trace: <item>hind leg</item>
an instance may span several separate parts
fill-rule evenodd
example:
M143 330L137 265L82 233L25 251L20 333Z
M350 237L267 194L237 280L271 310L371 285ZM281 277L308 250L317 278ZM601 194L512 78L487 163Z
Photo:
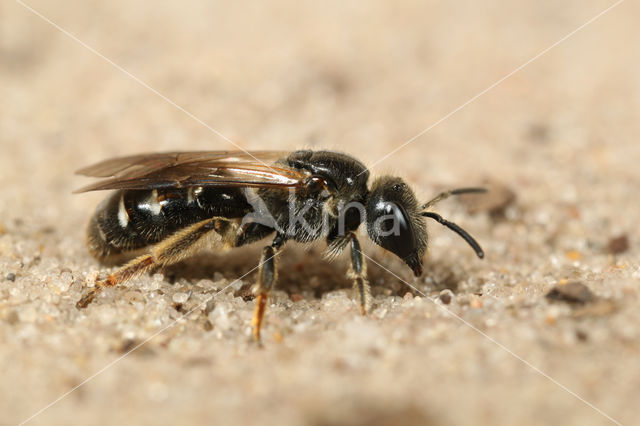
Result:
M77 302L76 307L80 309L85 307L93 301L95 297L103 288L117 286L140 274L162 267L179 262L190 255L199 248L197 243L205 236L213 231L220 234L224 241L228 241L230 236L234 234L234 224L225 218L215 217L194 224L176 233L152 247L149 252L132 260L110 275L105 279L96 282L94 287L85 293L83 297Z

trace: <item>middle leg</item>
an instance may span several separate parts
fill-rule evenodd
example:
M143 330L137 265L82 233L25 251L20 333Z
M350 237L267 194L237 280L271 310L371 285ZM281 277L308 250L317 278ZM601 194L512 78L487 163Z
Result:
M351 255L351 264L347 276L353 280L353 286L362 315L366 315L371 307L371 301L370 286L367 279L366 268L366 263L362 253L360 244L355 234L353 232L349 235Z
M285 241L283 237L278 234L274 239L271 245L263 248L258 275L258 280L254 287L253 291L257 296L252 323L254 340L260 341L260 331L266 309L266 304L271 291L276 283L277 277L277 272L275 258L279 249L281 248Z

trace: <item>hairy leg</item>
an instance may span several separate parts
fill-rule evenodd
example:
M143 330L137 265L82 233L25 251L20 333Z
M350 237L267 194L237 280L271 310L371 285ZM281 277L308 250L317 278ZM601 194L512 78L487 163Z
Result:
M233 224L224 218L215 217L194 224L176 233L152 247L149 252L132 260L104 279L96 282L95 286L91 289L77 302L76 307L80 309L89 305L103 288L117 286L140 274L178 262L189 256L198 248L198 243L205 236L211 232L220 233L224 242L232 234Z
M260 341L260 331L266 309L266 304L269 296L277 280L277 272L275 258L277 252L284 243L284 239L279 235L277 235L270 246L264 247L261 257L258 276L258 280L254 287L254 292L257 296L252 322L254 339Z
M371 301L370 286L367 279L366 272L366 263L358 240L354 233L350 233L351 264L347 276L353 280L353 285L355 293L362 315L366 315L371 306Z

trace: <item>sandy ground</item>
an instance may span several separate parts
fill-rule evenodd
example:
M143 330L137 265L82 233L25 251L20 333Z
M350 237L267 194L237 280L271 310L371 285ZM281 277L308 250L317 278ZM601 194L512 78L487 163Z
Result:
M640 67L637 1L623 3L458 111L461 105L611 5L614 1L426 2L272 2L268 5L235 6L227 2L32 2L30 6L117 64L110 64L18 3L5 0L0 8L0 423L61 424L336 424L600 424L637 422L640 390L640 335L637 190L640 182ZM373 174L395 172L407 178L425 200L444 188L491 183L495 191L476 208L461 199L443 202L436 210L465 228L481 242L487 254L481 262L457 236L432 222L425 275L416 280L400 262L368 243L365 252L384 267L369 264L376 305L370 317L359 316L345 276L345 256L329 264L319 258L324 245L288 247L280 261L280 284L267 314L263 348L250 342L252 303L239 296L254 279L261 245L225 253L205 253L164 272L132 281L127 287L108 291L83 312L73 307L85 287L112 268L92 260L84 245L84 225L104 193L70 194L88 181L72 174L78 168L111 156L161 150L234 149L219 133L248 149L334 148L350 153L373 166ZM592 293L572 303L545 298L554 287L567 294L576 280ZM378 160L425 129L429 131L377 165ZM507 205L501 187L514 192L516 199ZM198 306L214 294L213 303Z

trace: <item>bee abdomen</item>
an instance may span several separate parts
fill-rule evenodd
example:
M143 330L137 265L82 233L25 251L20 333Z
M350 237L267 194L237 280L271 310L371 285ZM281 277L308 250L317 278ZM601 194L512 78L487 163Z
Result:
M236 189L208 188L187 188L183 189L149 190L121 190L113 193L99 205L89 223L87 231L88 249L95 258L102 259L140 249L159 242L179 230L194 223L215 216L230 218L242 217L251 208L242 192Z
M127 209L125 201L129 201L132 195L139 195L139 193L151 194L151 191L117 191L112 194L98 206L88 225L87 234L87 243L90 253L98 259L103 259L126 252L141 248L149 244L148 239L143 237L138 231L132 219L131 209Z

